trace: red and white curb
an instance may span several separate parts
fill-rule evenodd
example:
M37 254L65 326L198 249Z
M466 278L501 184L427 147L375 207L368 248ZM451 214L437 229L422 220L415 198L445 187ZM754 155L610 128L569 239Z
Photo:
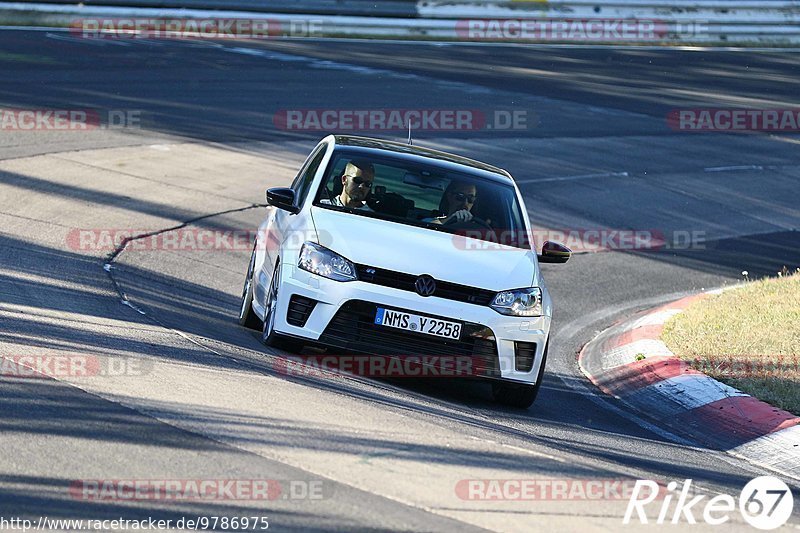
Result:
M698 294L667 304L609 328L586 345L579 355L579 365L583 373L604 392L619 399L629 406L675 431L713 449L722 450L800 480L800 417L776 408L693 369L674 355L660 339L666 321L706 294Z

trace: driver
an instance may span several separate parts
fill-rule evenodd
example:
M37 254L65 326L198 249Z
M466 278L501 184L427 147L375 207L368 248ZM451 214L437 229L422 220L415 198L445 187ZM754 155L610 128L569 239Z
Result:
M437 224L446 224L458 222L470 222L473 218L471 210L477 198L477 190L474 184L454 180L448 185L443 194L440 204L440 216L430 219L426 219L427 222L431 222Z
M341 194L335 197L331 200L323 199L319 203L350 207L364 211L374 211L367 205L366 201L371 191L374 182L375 174L374 168L372 164L368 162L360 160L352 160L346 164L345 170L341 178L343 188Z

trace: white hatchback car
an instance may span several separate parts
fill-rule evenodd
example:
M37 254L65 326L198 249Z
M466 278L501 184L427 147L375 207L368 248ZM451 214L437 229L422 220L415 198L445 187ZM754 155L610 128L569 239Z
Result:
M439 357L468 358L471 375L491 380L494 399L508 405L527 407L535 401L542 379L547 355L552 313L551 299L539 269L539 262L564 263L572 252L558 243L544 242L541 255L534 252L527 213L520 193L508 171L451 154L393 142L353 136L328 136L313 150L290 187L267 190L268 214L258 232L244 286L239 319L240 325L261 330L265 344L295 351L305 343L325 347L332 351L392 358L418 357L417 361L440 361Z

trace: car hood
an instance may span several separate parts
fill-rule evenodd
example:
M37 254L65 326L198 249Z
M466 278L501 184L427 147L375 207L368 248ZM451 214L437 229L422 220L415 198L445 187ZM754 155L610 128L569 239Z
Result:
M312 216L321 244L355 263L411 274L428 274L437 279L494 291L539 285L534 251L486 243L479 240L432 230L319 207L312 207Z

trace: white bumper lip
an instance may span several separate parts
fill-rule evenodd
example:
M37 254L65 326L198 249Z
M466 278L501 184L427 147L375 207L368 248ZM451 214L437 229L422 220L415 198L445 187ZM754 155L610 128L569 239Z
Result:
M340 308L347 302L352 300L369 302L377 305L437 316L449 320L479 324L492 330L497 343L501 379L531 384L535 383L538 376L543 354L548 338L551 320L549 316L533 317L514 317L503 315L488 307L434 297L423 298L415 293L359 281L337 282L309 273L294 266L284 265L275 326L278 332L317 341ZM290 297L295 294L314 299L317 303L304 327L292 326L285 321ZM515 358L515 341L521 342L536 343L534 362L530 372L516 371ZM549 302L545 303L544 309L550 309Z

